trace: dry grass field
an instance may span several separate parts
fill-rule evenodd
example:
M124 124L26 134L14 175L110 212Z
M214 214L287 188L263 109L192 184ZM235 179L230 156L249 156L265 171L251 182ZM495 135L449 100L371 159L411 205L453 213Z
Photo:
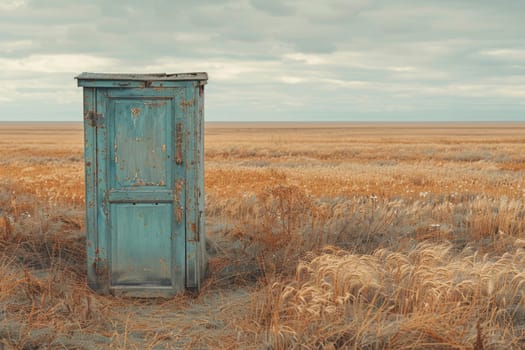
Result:
M168 299L127 299L97 295L88 289L85 281L83 152L81 123L4 124L0 124L0 349L435 349L516 349L525 348L525 124L208 124L206 128L206 199L209 275L201 292Z

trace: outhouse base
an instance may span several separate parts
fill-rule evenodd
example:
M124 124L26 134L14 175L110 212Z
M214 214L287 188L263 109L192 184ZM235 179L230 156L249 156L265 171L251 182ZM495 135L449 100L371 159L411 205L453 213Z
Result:
M110 288L110 293L116 296L123 297L146 298L164 297L167 298L172 297L178 293L171 287L165 287L153 286L141 285L139 286L121 286Z

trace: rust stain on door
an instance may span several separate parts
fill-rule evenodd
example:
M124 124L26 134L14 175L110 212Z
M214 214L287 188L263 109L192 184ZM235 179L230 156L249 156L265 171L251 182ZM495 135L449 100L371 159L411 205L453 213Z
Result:
M182 222L183 215L182 194L184 184L184 180L179 180L175 182L174 195L174 214L175 220L178 224Z

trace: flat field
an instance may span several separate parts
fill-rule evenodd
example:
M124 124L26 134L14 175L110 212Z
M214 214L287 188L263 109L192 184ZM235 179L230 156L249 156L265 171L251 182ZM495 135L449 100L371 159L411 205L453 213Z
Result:
M519 349L525 347L525 123L460 124L270 123L208 123L206 127L206 203L209 273L202 292L168 299L128 299L94 294L85 284L83 138L81 123L0 123L0 348L45 349L182 349Z

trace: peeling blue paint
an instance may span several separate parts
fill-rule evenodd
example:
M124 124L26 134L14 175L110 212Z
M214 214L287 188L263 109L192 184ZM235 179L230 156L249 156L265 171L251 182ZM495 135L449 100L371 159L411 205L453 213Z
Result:
M176 294L186 288L199 289L206 270L204 222L203 125L203 87L207 80L206 73L197 73L174 75L120 75L84 73L77 77L79 86L84 87L86 204L86 225L89 285L98 292L142 296L164 296Z

